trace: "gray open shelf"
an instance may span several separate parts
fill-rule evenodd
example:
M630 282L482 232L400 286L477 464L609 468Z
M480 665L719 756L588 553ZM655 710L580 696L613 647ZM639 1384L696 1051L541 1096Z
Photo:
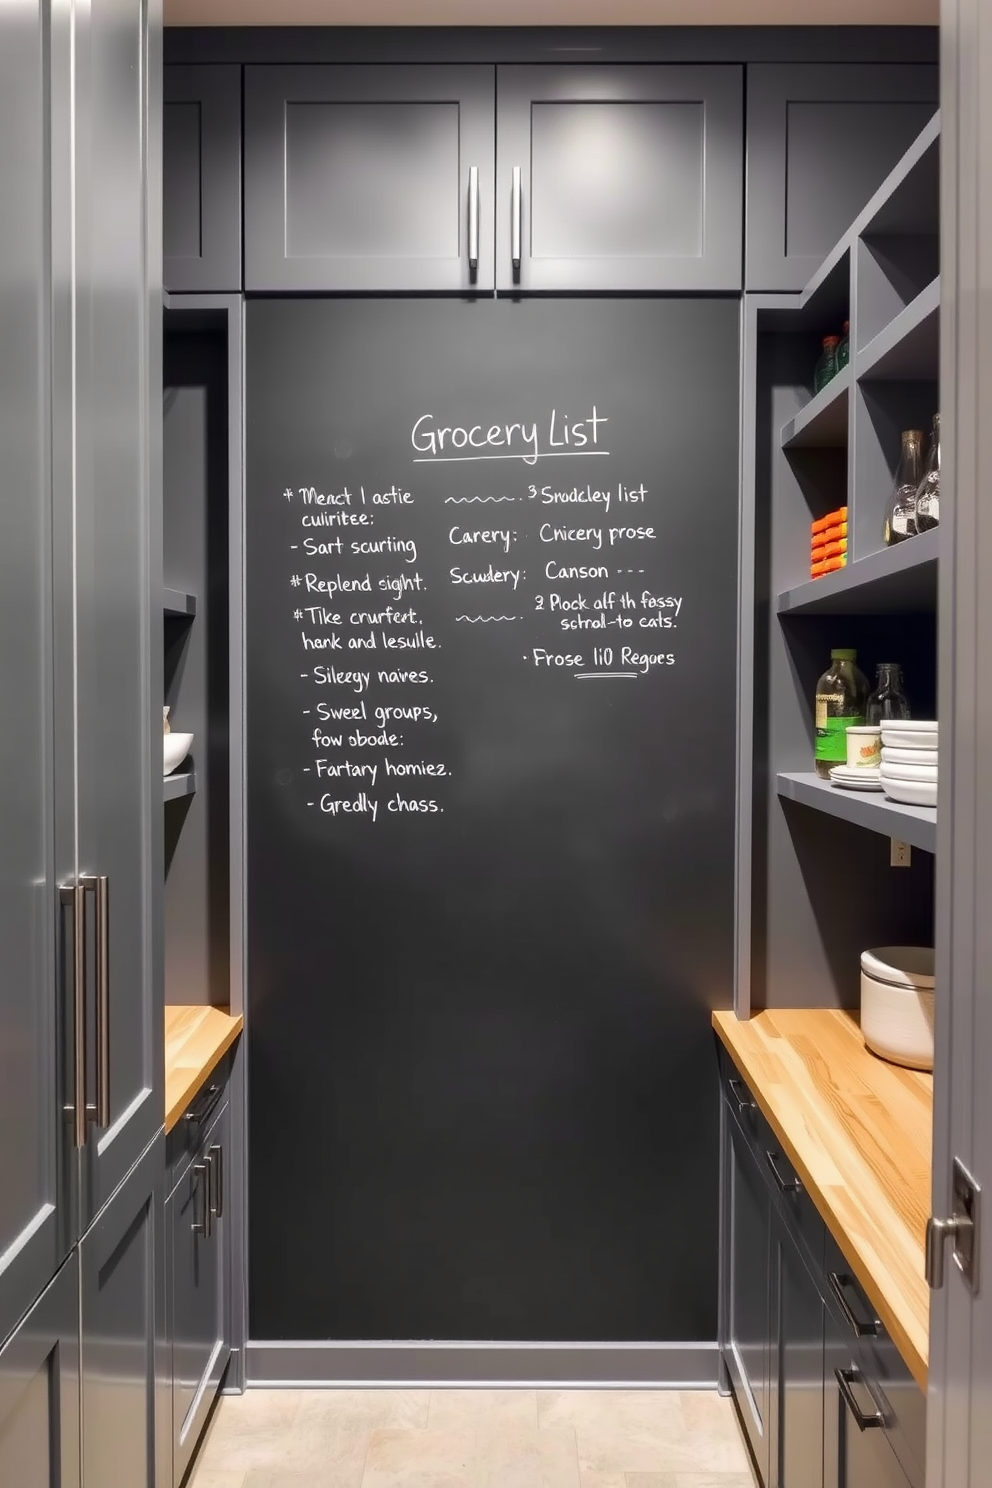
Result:
M940 532L938 528L853 562L845 568L777 595L777 610L780 615L818 614L894 614L936 610Z
M163 591L163 607L165 616L172 618L193 618L196 613L196 599L195 595L166 587Z
M167 802L191 796L196 792L197 784L197 779L195 771L185 771L172 774L163 778L163 800Z
M852 380L852 371L849 364L835 375L831 380L796 416L783 426L781 436L782 448L788 450L803 448L835 448L844 446L848 443L849 397Z
M869 831L900 840L929 853L936 852L936 808L918 807L892 802L880 792L861 792L839 789L813 773L790 773L779 773L776 783L779 796L861 827Z
M940 281L938 276L856 356L855 370L858 381L936 381L939 370L940 301Z

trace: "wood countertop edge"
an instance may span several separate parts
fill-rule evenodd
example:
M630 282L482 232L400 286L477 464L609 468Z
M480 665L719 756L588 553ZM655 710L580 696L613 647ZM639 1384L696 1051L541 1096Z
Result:
M715 1012L712 1017L714 1030L745 1077L762 1113L782 1145L786 1155L804 1184L820 1215L870 1301L919 1387L927 1392L929 1339L926 1330L921 1331L909 1305L900 1297L894 1301L879 1281L870 1256L866 1254L847 1228L836 1199L848 1195L846 1184L822 1185L816 1180L804 1158L801 1144L795 1141L764 1085L764 1074L749 1060L747 1046L734 1038L734 1025L747 1028L747 1021L737 1019L733 1012ZM919 1255L921 1281L923 1253L921 1245Z
M165 1008L166 1036L165 1084L165 1131L167 1136L178 1123L190 1101L197 1093L241 1034L244 1021L241 1015L232 1015L219 1008L197 1008L171 1005ZM169 1024L192 1019L195 1025L181 1041L170 1057ZM205 1015L197 1020L196 1013Z

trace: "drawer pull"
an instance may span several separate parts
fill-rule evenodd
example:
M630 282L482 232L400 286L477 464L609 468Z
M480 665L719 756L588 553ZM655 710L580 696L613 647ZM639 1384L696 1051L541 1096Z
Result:
M830 1272L828 1276L829 1284L845 1319L856 1337L877 1337L881 1330L881 1322L878 1318L861 1319L855 1314L847 1298L846 1288L855 1289L852 1279L849 1275Z
M839 1368L834 1371L836 1381L841 1394L860 1431L884 1427L886 1423L884 1414L874 1397L860 1370L852 1366L847 1368ZM857 1383L866 1390L876 1408L872 1414L864 1413L855 1398L852 1386Z
M521 167L513 166L511 177L511 258L514 275L519 277L522 257L522 202Z
M739 1114L742 1115L746 1112L757 1112L757 1104L741 1080L734 1078L729 1078L727 1084L737 1104Z
M220 1099L222 1092L222 1087L218 1084L212 1084L203 1094L197 1103L184 1114L184 1122L191 1126L201 1126L205 1124Z
M479 253L479 172L477 166L471 166L469 170L468 211L468 258L470 271L473 275L478 271Z
M778 1167L778 1154L771 1151L766 1151L766 1161L780 1191L786 1194L796 1194L802 1192L803 1188L801 1181L797 1178L790 1181L785 1178Z
M207 1157L210 1179L210 1208L215 1218L219 1219L223 1216L224 1208L224 1173L223 1150L222 1145L214 1144L210 1147Z

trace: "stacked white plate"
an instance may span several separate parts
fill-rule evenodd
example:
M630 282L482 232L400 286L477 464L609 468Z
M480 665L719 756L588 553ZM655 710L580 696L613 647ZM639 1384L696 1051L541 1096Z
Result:
M936 721L904 720L881 722L881 762L879 778L886 795L897 802L921 806L936 806L938 779L938 725Z

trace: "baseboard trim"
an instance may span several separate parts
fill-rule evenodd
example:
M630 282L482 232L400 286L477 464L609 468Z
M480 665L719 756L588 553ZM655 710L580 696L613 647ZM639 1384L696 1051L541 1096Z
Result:
M472 1387L505 1386L716 1389L718 1383L719 1355L717 1343L629 1344L450 1342L392 1342L248 1341L246 1352L247 1387L314 1386Z

